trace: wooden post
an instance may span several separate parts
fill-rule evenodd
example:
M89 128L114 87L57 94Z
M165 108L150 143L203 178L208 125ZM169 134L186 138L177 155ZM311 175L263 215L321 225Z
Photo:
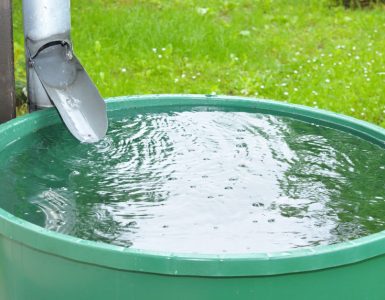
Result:
M14 72L14 62L13 41L12 18L12 5L11 0L0 0L0 124L16 117L15 85Z

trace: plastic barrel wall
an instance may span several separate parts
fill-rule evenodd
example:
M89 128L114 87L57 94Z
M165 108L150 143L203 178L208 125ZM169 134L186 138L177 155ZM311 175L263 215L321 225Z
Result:
M194 300L277 299L385 299L385 231L349 242L334 245L306 248L285 252L238 255L225 254L215 255L204 255L148 252L88 241L50 231L22 220L0 209L0 300L29 300L108 299L112 300L125 299L141 300L154 299ZM341 115L314 109L271 101L230 97L208 96L158 95L160 96L124 97L107 100L109 111L151 106L208 106L252 108L260 112L288 116L340 129L357 135L385 147L385 129ZM13 141L41 128L60 122L60 118L53 108L19 118L0 126L0 151Z

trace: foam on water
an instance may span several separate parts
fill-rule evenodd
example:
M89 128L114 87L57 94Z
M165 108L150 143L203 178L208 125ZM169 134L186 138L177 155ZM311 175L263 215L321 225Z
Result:
M265 251L282 251L299 247L330 244L360 237L385 229L385 150L363 139L332 129L287 118L251 112L224 111L202 107L181 109L177 111L145 110L127 111L111 114L109 134L102 142L95 144L80 144L69 135L61 124L43 129L15 143L0 153L0 206L18 216L49 229L87 239L147 250L181 252L214 253L245 253Z

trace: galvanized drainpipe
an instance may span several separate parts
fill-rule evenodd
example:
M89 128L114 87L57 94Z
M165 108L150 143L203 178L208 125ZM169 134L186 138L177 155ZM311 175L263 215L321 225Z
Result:
M13 45L12 22L12 9L11 0L0 0L0 124L8 121L16 116L15 86L14 77L14 62Z
M33 62L32 58L35 57L41 48L54 42L65 42L70 43L70 0L23 0L23 18L25 41L27 76L27 82L28 98L30 111L33 111L54 106L43 86L33 66Z
M74 53L70 33L71 26L70 13L70 0L23 0L23 13L25 44L27 67L28 97L31 111L42 109L55 106L58 110L69 131L79 140L83 142L96 142L104 137L108 126L105 103L98 91Z

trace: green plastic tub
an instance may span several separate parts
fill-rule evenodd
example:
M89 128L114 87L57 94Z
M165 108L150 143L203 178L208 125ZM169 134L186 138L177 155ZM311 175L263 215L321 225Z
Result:
M216 255L194 255L140 251L122 247L88 241L49 231L22 220L0 209L0 300L35 300L102 299L117 300L125 299L142 300L149 299L200 300L297 299L361 299L385 299L385 231L349 242L334 245L300 249L281 253L259 253L247 255L220 254ZM385 130L376 126L344 116L320 110L278 102L234 97L183 95L162 95L158 96L124 97L108 100L108 111L138 107L155 106L210 106L252 108L260 112L288 116L340 129L357 135L385 147ZM52 108L19 118L0 126L0 151L13 141L35 130L61 122L57 112Z

